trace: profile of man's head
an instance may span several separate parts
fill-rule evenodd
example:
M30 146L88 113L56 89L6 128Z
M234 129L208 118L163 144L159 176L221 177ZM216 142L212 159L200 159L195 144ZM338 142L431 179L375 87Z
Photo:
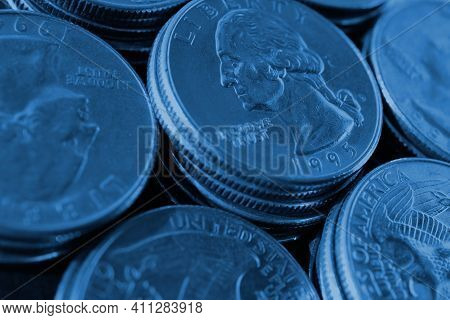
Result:
M0 158L0 193L3 198L13 202L26 201L46 201L58 199L69 186L75 181L82 171L87 160L88 151L99 130L97 125L89 121L88 99L83 95L74 92L60 85L57 78L54 64L57 59L57 51L55 45L35 40L12 39L7 43L11 46L5 49L6 54L2 66L5 61L12 64L0 69L0 88L8 88L0 93L0 147L3 152Z
M308 48L301 36L280 18L260 10L252 9L240 9L231 11L224 15L218 23L216 31L216 48L221 64L220 72L221 76L221 84L226 87L233 87L237 95L242 102L245 109L250 110L259 110L276 111L280 108L279 99L283 96L285 89L284 79L288 73L301 73L320 74L323 70L323 63L319 56Z

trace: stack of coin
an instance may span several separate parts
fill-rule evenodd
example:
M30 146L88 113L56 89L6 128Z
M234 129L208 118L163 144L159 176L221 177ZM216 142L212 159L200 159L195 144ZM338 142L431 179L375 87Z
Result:
M19 9L35 10L53 15L70 21L79 25L96 34L106 40L115 48L125 55L133 64L139 64L146 63L153 40L161 27L185 0L137 1L127 0L14 0L9 0Z
M406 158L390 162L379 167L362 179L344 202L336 206L326 221L320 245L316 269L323 299L450 299L450 281L448 275L450 264L448 250L450 243L450 167L449 163L423 158Z
M366 29L363 26L378 16L382 10L384 5L390 0L300 0L318 11L335 23L337 25L347 31Z
M369 68L348 38L331 23L306 6L294 1L287 1L277 7L271 0L262 0L256 8L242 0L232 1L207 0L190 2L166 24L155 41L148 69L148 87L160 124L169 138L174 151L170 156L171 165L186 176L177 178L182 186L186 180L195 187L191 189L194 197L251 220L268 229L274 234L290 233L320 221L325 216L315 208L325 205L352 181L374 151L380 136L382 115L381 100L377 86Z
M143 214L130 220L119 227L92 250L83 254L74 261L65 274L56 295L55 299L125 299L168 300L183 299L190 300L209 299L317 299L318 295L305 273L287 251L271 237L253 225L237 217L215 209L197 206L175 206L160 208Z
M385 122L390 130L400 143L406 147L412 154L450 161L450 28L441 27L450 24L450 4L446 1L408 1L394 7L378 21L367 43L372 65L382 90L385 103ZM415 32L407 32L413 28Z
M155 157L158 133L155 120L144 85L128 63L113 49L97 37L75 25L46 15L25 12L3 11L0 15L2 23L0 34L2 68L0 68L0 147L2 154L0 161L0 263L16 263L35 262L56 257L67 249L71 241L99 227L109 224L131 206L147 182Z

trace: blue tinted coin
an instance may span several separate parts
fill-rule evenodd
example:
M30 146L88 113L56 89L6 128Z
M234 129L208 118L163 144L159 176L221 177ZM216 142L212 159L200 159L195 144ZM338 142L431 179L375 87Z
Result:
M2 153L0 160L0 231L3 236L14 238L41 237L50 234L64 234L74 230L90 229L112 220L130 206L144 186L153 163L157 134L153 116L144 87L130 66L110 47L96 37L72 24L40 14L5 12L0 15L1 68L0 73L0 141Z
M312 5L319 6L331 9L340 10L346 10L350 11L357 10L371 10L376 8L382 5L389 0L299 0Z
M338 29L307 7L289 0L276 7L272 1L263 1L257 6L247 5L245 1L229 1L210 0L191 2L177 15L154 47L149 74L149 86L157 107L160 121L168 134L184 152L189 152L199 165L217 168L218 162L223 170L218 170L218 175L227 176L231 175L250 184L275 186L296 189L309 185L333 181L358 171L371 155L378 141L381 125L381 106L379 94L372 75L356 49Z
M205 207L176 206L154 210L137 217L121 226L90 254L90 258L83 265L79 284L71 297L75 299L274 299L316 299L317 295L306 275L289 253L272 238L251 224L221 211Z
M387 163L368 174L351 193L341 212L336 230L336 260L340 282L346 297L352 299L450 299L450 280L449 276L450 264L450 164L430 159L408 158Z
M140 42L142 42L149 47L151 45L151 41L155 36L158 29L153 27L141 28L130 28L125 24L118 26L112 26L105 24L99 23L94 20L85 18L78 16L55 5L47 0L12 0L24 8L28 8L32 11L42 12L74 23L81 26L98 35L109 40L115 40L117 41L126 39L127 41L133 40L135 46Z
M38 0L48 2L64 10L72 13L78 16L104 23L113 26L125 26L130 28L154 25L161 26L174 12L180 4L187 0L118 0L114 1L96 0Z
M81 261L78 261L77 259L73 260L66 270L58 286L54 299L57 300L68 300L69 298L68 294L72 286L74 285L73 280L76 278L75 275L78 270L80 266Z
M373 32L371 47L373 66L388 106L403 132L408 138L420 151L428 156L450 161L450 26L450 4L446 1L407 1L404 5L386 14L377 24Z
M92 247L86 248L72 260L67 268L64 273L58 285L55 295L54 300L66 300L70 299L72 292L77 289L77 285L78 277L82 272L83 263L87 262L87 256L91 251Z
M10 265L15 266L19 264L38 264L47 261L55 259L65 252L59 250L43 251L38 251L34 252L30 251L26 252L21 251L7 250L0 248L0 264L4 266Z
M338 217L342 206L341 202L333 207L326 221L322 234L316 260L316 272L322 298L328 300L341 300L344 298L338 277L336 266L334 245L335 239L335 231L337 227Z
M166 10L186 1L188 0L48 0L62 7L75 12L86 12L92 15L98 15L102 18L119 18L123 20L140 20L161 14ZM75 1L77 5L73 5Z

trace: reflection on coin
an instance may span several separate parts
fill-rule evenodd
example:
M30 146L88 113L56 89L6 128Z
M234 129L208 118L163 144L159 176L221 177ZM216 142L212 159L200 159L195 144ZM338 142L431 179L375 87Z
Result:
M306 3L324 7L332 9L343 10L370 10L380 6L388 0L300 0Z
M308 0L299 0L310 6L325 16L349 34L358 34L363 35L366 30L367 32L367 27L370 27L370 22L380 14L382 10L389 1L385 0Z
M286 1L284 5L274 6L272 1L261 1L259 6L248 5L245 1L227 1L209 0L191 2L176 15L160 35L154 46L149 68L149 88L161 124L185 163L191 162L197 166L196 171L210 182L199 181L202 186L208 184L208 188L199 188L200 192L210 192L221 197L233 207L237 201L252 203L252 198L266 200L287 199L276 203L282 213L296 202L297 207L309 208L307 198L319 192L323 198L315 204L323 204L326 197L332 195L332 186L340 185L359 170L371 155L378 141L381 127L381 101L378 90L370 71L352 44L337 28L308 8L296 2ZM222 188L228 196L223 197Z
M343 204L337 204L331 211L329 216L328 216L323 230L316 261L316 272L322 298L328 300L342 300L344 297L340 285L337 273L334 250L334 243L336 226L341 208Z
M377 168L365 177L351 193L341 212L336 230L336 261L341 286L348 299L450 299L450 257L449 253L450 239L450 164L431 159L409 158L394 161Z
M390 114L398 125L406 140L411 142L422 153L430 157L450 161L450 28L446 28L450 22L450 3L442 1L409 1L388 13L378 22L374 30L371 43L372 63L378 80L382 89Z
M8 0L13 4L13 8L40 12L64 19L81 26L101 37L118 50L139 70L146 63L153 40L161 27L176 11L185 0L166 0L158 1L108 0Z
M0 34L1 51L0 86L0 148L4 151L0 160L0 237L19 241L26 239L34 241L80 231L84 232L114 219L132 204L146 182L153 163L157 134L153 114L143 85L129 65L110 47L96 37L72 24L45 15L9 11L0 14L1 25ZM142 146L138 135L146 135L148 145Z
M60 289L60 292L71 292L71 299L186 299L190 300L203 299L316 299L317 295L312 285L304 272L284 248L268 235L244 220L215 209L192 206L173 206L159 209L145 213L123 224L92 252L79 269L76 290ZM65 277L65 283L73 283Z

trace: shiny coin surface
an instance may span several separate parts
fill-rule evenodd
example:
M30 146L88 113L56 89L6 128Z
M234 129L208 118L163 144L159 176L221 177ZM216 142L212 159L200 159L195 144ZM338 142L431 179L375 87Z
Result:
M0 142L3 152L0 161L0 232L3 237L15 239L46 237L91 229L114 219L132 204L145 184L153 164L157 134L154 118L144 86L129 65L106 43L75 25L45 15L8 11L0 14L1 26L0 31L1 55L0 82ZM145 135L148 145L141 145L138 134Z
M162 26L175 12L184 0L150 1L92 1L76 0L72 1L56 0L9 0L15 9L28 10L45 13L77 24L99 36L119 51L138 69L148 60L148 54L155 36Z
M372 63L378 80L390 111L408 140L426 156L450 161L450 28L443 26L448 26L450 22L450 4L446 1L407 1L401 6L386 14L377 24L373 32L371 43Z
M187 1L187 0L107 0L45 0L51 2L65 9L81 16L92 17L96 17L97 20L103 20L112 23L117 22L133 24L146 24L164 16L167 11Z
M300 0L303 2L314 5L326 7L331 9L346 10L371 10L380 6L384 4L388 0Z
M153 68L167 70L153 79L153 72L149 73L151 79L167 91L163 105L158 106L159 118L171 137L181 140L190 134L197 135L203 130L212 130L201 136L207 141L199 141L224 161L236 166L241 172L252 168L253 178L269 177L277 181L296 183L329 180L361 167L373 150L380 134L381 104L374 80L366 64L360 61L360 56L347 38L328 22L306 7L289 0L279 12L271 11L273 1L263 1L264 7L260 9L249 7L239 1L230 3L211 0L200 6L211 9L211 18L193 1L184 8L161 38L161 51L155 58L159 63ZM256 34L272 49L267 52L255 44ZM257 26L255 31L250 32L250 21ZM192 20L196 25L186 23L186 19ZM191 39L181 37L191 34ZM187 64L186 57L191 57ZM202 92L197 95L191 92Z
M335 255L340 283L346 297L350 299L450 299L450 258L449 254L450 238L450 164L431 159L409 158L394 161L377 168L366 176L351 193L342 209L336 230Z
M173 206L159 209L145 213L125 223L113 233L101 244L91 252L80 268L76 283L76 290L60 289L60 293L71 292L70 299L250 299L316 299L317 295L312 285L304 272L288 252L272 238L262 231L249 223L221 211L205 207L185 206ZM66 277L64 283L74 283Z
M154 47L149 69L149 87L161 124L178 149L201 169L222 182L231 177L237 186L280 190L289 195L291 191L318 189L325 184L336 184L359 170L372 153L380 135L381 115L381 100L370 71L348 39L330 23L305 6L288 0L283 6L273 6L273 1L264 1L256 8L239 1L225 2L211 0L205 2L193 1L182 9L159 37ZM256 43L263 39L264 49ZM254 195L260 197L263 192L257 191Z
M342 205L343 204L337 204L331 211L324 226L316 259L316 272L322 298L328 300L341 300L344 298L338 277L336 266L334 245L335 237L335 231L337 227L338 219Z

